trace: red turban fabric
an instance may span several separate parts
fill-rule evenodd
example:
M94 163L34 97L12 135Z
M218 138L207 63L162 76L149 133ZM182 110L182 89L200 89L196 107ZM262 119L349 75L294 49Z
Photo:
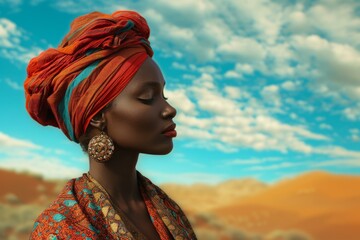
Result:
M27 70L28 76L24 83L26 99L26 108L32 118L43 125L50 125L60 128L70 140L78 142L79 137L84 134L91 118L115 98L125 88L147 57L152 57L153 53L148 40L150 31L146 21L142 16L133 11L116 11L112 15L95 12L79 17L72 22L70 31L65 37L57 49L48 49L30 61Z

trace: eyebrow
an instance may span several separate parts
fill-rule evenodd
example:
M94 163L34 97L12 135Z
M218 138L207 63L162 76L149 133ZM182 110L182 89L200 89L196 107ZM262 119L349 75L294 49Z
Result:
M142 84L142 87L149 86L156 86L154 87L159 86L161 87L161 83L152 81L153 82L146 82ZM165 81L163 86L165 86L166 82Z

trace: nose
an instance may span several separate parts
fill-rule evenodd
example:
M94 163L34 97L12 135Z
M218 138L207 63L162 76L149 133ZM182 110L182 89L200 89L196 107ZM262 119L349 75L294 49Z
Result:
M162 117L165 118L169 118L171 119L175 117L177 113L177 110L171 105L166 101L166 106L164 110L162 112Z

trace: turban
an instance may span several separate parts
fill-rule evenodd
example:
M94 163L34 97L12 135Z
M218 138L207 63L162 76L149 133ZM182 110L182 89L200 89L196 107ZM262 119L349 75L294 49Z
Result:
M97 12L93 12L75 19L71 25L70 31L57 48L50 48L31 60L27 68L27 77L24 83L26 102L26 108L31 117L42 125L49 125L60 128L70 140L78 142L79 137L84 134L91 119L95 115L116 97L125 88L147 57L152 57L153 53L148 40L150 33L146 20L140 15L133 11L117 11L110 15Z

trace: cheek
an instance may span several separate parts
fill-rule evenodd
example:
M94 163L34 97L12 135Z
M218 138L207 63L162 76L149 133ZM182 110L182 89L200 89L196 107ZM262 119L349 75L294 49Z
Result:
M133 145L139 142L147 139L151 136L158 130L159 126L157 126L159 121L155 116L154 110L147 106L136 105L136 106L129 104L124 104L122 105L114 106L114 108L107 112L108 133L118 144L124 146L129 145Z

